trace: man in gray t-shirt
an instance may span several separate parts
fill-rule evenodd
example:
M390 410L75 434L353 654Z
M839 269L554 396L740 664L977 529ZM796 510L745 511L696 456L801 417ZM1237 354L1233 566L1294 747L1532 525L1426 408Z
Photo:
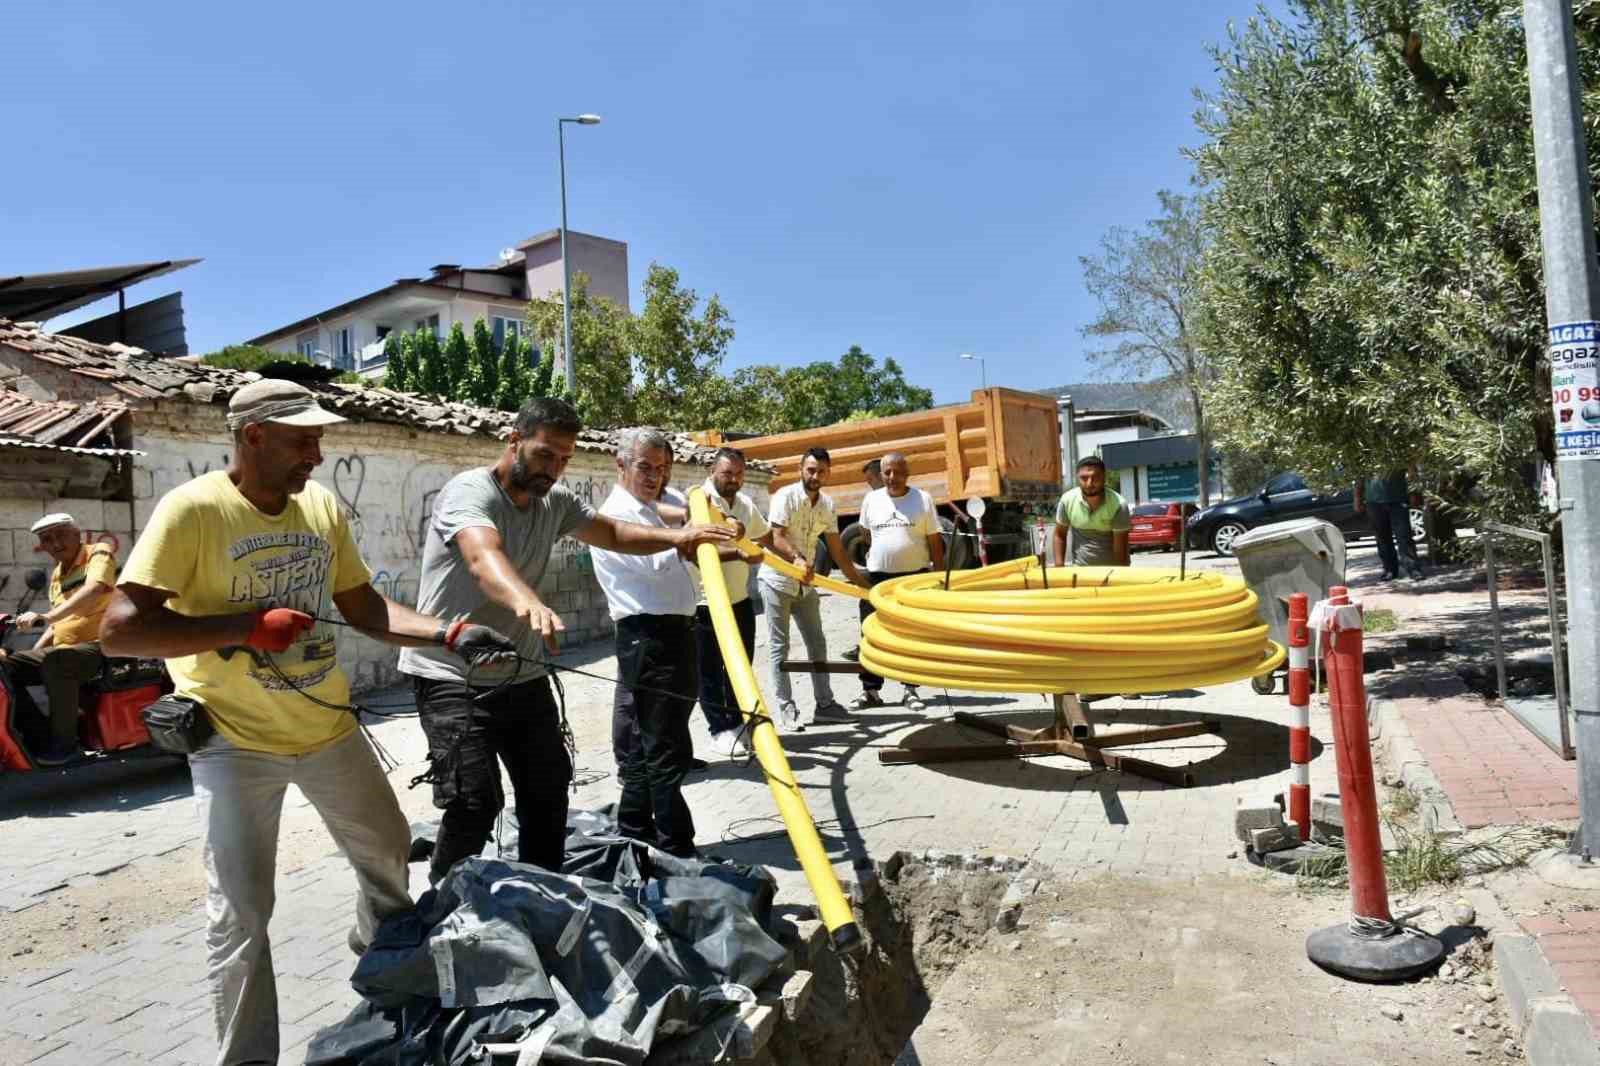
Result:
M419 719L428 742L434 803L442 812L429 875L436 884L457 861L480 852L504 803L498 761L511 779L519 825L518 859L556 872L562 869L571 763L565 744L564 721L551 692L547 653L556 652L563 621L534 591L545 574L554 545L563 535L623 554L646 554L730 539L732 530L702 526L666 529L624 522L598 514L557 482L575 451L580 422L574 408L560 399L534 398L519 411L506 448L494 466L469 470L452 478L438 494L426 530L418 601L439 616L489 620L518 644L519 658L510 664L466 668L420 646L403 650L399 669L414 679Z

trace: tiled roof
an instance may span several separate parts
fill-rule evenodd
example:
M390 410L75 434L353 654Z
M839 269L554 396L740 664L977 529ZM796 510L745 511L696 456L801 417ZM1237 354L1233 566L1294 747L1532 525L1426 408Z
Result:
M105 345L43 331L37 325L0 319L0 345L98 382L135 400L187 400L195 403L225 405L238 388L261 377L256 373L209 366L192 360L163 358L122 344ZM324 406L352 420L396 424L431 432L505 439L515 419L514 413L368 386L327 382L308 384ZM697 443L684 434L671 433L675 461L708 463L716 450ZM578 447L585 452L608 453L614 451L620 430L585 429L579 434Z
M35 400L15 392L0 392L0 446L17 447L102 456L123 456L143 453L116 447L115 425L127 414L128 407L116 402L74 403Z

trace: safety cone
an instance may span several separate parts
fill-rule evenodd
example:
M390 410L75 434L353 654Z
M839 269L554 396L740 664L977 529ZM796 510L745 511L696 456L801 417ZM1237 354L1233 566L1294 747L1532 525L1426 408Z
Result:
M1360 606L1350 602L1347 586L1333 586L1328 600L1318 604L1309 622L1321 635L1329 692L1345 836L1352 914L1350 921L1312 932L1305 943L1309 959L1330 972L1362 981L1403 980L1438 966L1445 950L1439 939L1394 921L1388 905L1369 737L1363 676L1363 620Z

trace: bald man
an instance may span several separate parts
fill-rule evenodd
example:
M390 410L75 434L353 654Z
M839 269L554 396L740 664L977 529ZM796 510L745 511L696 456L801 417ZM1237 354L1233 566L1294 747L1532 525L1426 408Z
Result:
M909 464L903 453L892 450L882 458L880 468L885 486L868 493L862 501L859 520L868 538L867 575L870 586L892 578L943 566L944 546L934 501L926 491L909 486ZM862 694L853 701L851 709L857 711L884 705L881 692L885 679L862 667ZM908 709L921 710L926 706L915 687L907 684L902 702ZM869 601L861 600L860 615L863 622L874 611Z

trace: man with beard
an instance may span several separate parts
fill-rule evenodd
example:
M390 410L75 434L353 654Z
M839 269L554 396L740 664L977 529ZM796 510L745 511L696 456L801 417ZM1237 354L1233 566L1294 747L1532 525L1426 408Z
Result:
M320 406L314 393L294 382L266 378L243 386L230 398L227 421L235 436L229 468L200 475L164 495L141 532L102 617L99 636L105 655L163 657L180 699L216 731L206 739L190 736L189 768L199 817L206 881L208 977L221 1066L277 1063L280 1049L279 1016L269 933L283 799L291 783L311 803L356 875L356 924L347 941L359 955L381 919L410 909L407 862L410 840L407 821L350 704L349 680L338 664L334 607L350 627L393 645L438 644L473 663L513 652L513 642L485 627L422 615L377 593L334 493L309 479L321 461L324 428L346 420ZM165 971L150 980L172 982L176 975Z
M1100 458L1090 455L1079 462L1076 472L1077 486L1063 494L1056 509L1053 536L1055 565L1092 566L1130 566L1129 537L1131 522L1129 509L1120 494L1106 487L1106 466ZM1068 552L1068 533L1071 537L1070 556Z
M518 661L467 667L432 648L406 648L399 669L414 678L420 722L428 741L435 806L443 811L430 865L430 879L436 884L456 862L482 850L504 801L497 758L511 779L518 822L518 859L556 872L562 869L571 765L544 658L557 650L563 621L536 593L556 541L567 535L598 548L629 555L649 554L729 537L730 531L705 527L665 528L622 521L601 515L557 481L575 452L581 423L575 410L564 400L540 397L529 400L519 412L505 449L494 466L469 470L449 480L437 495L424 542L418 610L491 626L518 642Z

